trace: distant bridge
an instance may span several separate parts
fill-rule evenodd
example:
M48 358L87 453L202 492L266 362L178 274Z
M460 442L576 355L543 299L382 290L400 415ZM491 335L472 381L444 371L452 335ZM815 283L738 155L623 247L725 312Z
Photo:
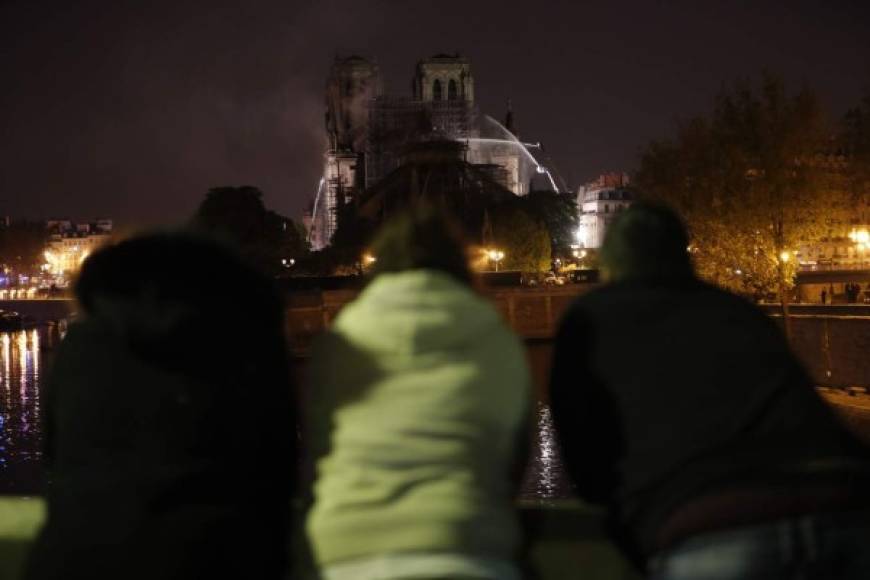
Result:
M76 304L74 300L69 298L56 298L54 299L34 299L12 300L0 300L0 310L7 310L17 312L28 317L37 322L55 321L67 318L76 310Z
M864 284L870 282L870 267L863 269L818 270L807 270L798 272L796 278L797 285L820 284L843 283L860 283Z

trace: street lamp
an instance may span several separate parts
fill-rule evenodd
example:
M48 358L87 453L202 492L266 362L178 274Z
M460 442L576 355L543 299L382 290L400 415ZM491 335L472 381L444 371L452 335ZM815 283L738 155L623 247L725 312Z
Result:
M499 262L503 259L505 255L503 251L495 249L491 249L486 252L488 258L495 263L495 271L498 272Z
M851 241L855 244L857 249L861 256L860 262L863 264L866 250L870 249L870 231L864 227L860 229L853 229L848 235Z
M870 232L865 227L860 229L854 229L849 233L848 237L855 243L861 245L867 246L870 242Z

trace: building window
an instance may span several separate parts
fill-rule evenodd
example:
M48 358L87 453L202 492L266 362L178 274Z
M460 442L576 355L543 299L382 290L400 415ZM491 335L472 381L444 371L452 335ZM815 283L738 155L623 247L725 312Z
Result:
M458 98L457 84L455 79L450 79L448 85L448 100L457 100Z
M442 88L440 80L436 79L433 83L433 100L438 101L442 100Z

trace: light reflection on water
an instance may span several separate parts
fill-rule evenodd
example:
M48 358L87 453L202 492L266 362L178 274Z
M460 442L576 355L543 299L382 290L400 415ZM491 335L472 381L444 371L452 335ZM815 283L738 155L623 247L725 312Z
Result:
M43 488L43 476L41 471L42 443L40 399L39 395L45 364L44 358L52 353L51 347L57 342L51 334L41 337L37 329L0 334L0 493L34 493ZM521 499L550 500L571 496L571 485L562 469L549 406L538 402L531 455L520 493ZM57 328L59 336L65 334L65 323ZM541 369L534 368L539 380L544 379ZM40 342L50 350L40 352ZM550 352L537 348L543 352L543 361Z
M39 396L41 369L40 335L37 329L24 331L0 333L0 417L0 492L34 492L41 486L40 466L42 439Z
M527 472L521 491L521 499L551 500L569 497L572 493L570 482L562 467L550 409L546 404L538 403L537 408L533 444Z

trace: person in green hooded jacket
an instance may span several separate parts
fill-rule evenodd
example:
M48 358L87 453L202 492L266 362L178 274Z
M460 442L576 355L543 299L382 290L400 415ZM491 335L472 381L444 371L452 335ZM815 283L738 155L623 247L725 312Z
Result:
M315 562L325 580L427 578L511 579L520 577L515 561L519 543L519 528L513 503L524 464L530 412L530 377L523 348L492 305L473 291L464 247L446 219L435 210L416 208L387 224L374 244L374 277L357 299L345 307L313 350L308 389L309 449L315 460L314 502L305 524Z

